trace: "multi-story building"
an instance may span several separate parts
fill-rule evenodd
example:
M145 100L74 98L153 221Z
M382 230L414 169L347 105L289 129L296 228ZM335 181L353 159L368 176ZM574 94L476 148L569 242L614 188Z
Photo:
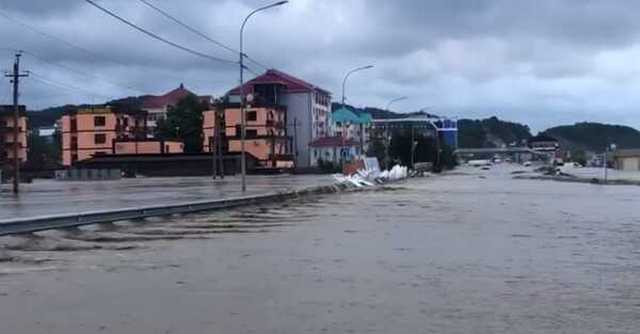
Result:
M358 155L362 154L367 151L369 139L370 129L372 125L372 118L370 114L363 109L355 108L351 106L334 103L332 106L331 127L334 135L355 141L359 143L357 151Z
M261 96L245 109L246 116L245 145L245 151L257 159L261 167L270 168L286 168L293 167L292 138L288 135L286 126L287 118L287 108L276 103L276 100L265 96ZM205 111L203 119L203 146L205 151L211 152L211 144L218 145L217 140L221 141L222 154L241 152L241 112L239 103L222 103L217 106L223 113L223 118L218 111L218 126L216 127L215 120L216 110Z
M0 105L0 168L6 167L8 165L13 165L14 159L14 145L16 145L15 136L14 107L11 105ZM17 124L19 133L17 138L18 152L18 159L24 163L27 159L28 146L27 135L27 120L25 106L19 106L19 116Z
M331 99L331 94L327 91L309 83L277 70L271 69L265 73L244 84L244 93L253 97L254 101L259 103L261 98L271 110L264 110L267 116L271 112L275 115L282 112L277 106L285 107L284 111L285 119L284 125L286 134L292 137L293 145L292 155L293 154L296 167L305 167L314 166L318 160L313 158L309 145L316 139L329 136L329 123ZM227 94L227 102L236 105L240 103L240 87L236 87ZM227 130L235 125L226 120Z
M179 87L164 94L158 96L150 95L142 97L142 109L148 112L147 124L149 137L153 137L154 134L157 127L157 122L166 118L170 108L175 107L181 100L190 95L197 95L185 88L181 83ZM204 103L209 103L213 97L206 95L204 96L198 96L199 100Z
M95 156L113 154L116 141L146 140L147 130L146 119L147 115L145 111L112 106L89 106L70 110L65 113L61 120L62 146L62 163L66 166L71 166L77 161L85 160Z

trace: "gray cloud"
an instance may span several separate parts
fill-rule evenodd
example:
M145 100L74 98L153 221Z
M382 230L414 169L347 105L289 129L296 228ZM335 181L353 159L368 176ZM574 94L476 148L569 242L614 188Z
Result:
M515 1L511 0L364 0L332 1L294 0L287 5L252 17L246 29L246 52L268 66L280 68L339 94L343 74L351 68L364 64L376 64L375 69L355 75L348 82L348 100L357 105L383 106L392 97L407 95L410 99L397 104L398 109L411 110L427 106L456 116L497 116L530 123L535 130L559 122L570 122L588 119L639 125L640 117L634 110L640 83L638 66L640 21L633 16L640 7L638 1L576 0ZM0 16L0 48L20 48L31 52L47 62L25 55L24 67L57 82L81 88L92 93L61 89L32 79L25 80L24 100L34 109L63 103L100 102L104 95L113 97L162 92L183 83L201 94L221 94L238 83L236 67L195 57L155 41L131 29L80 0L2 0L0 9L9 16L88 51L79 50ZM238 47L238 31L241 20L250 10L266 3L261 0L193 0L187 1L151 0L156 4L233 48ZM214 56L236 60L235 54L206 42L134 0L103 0L99 3L165 37ZM0 49L0 65L6 70L11 62L11 53ZM4 98L7 82L0 84L0 99ZM250 64L255 72L264 70L260 65Z

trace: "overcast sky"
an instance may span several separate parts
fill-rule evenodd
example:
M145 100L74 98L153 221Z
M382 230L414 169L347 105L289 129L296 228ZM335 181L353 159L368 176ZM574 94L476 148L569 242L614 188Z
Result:
M348 101L354 105L384 107L389 100L402 95L410 98L392 105L396 111L412 111L428 106L434 112L456 117L497 117L529 124L535 130L587 120L625 124L640 128L639 98L640 88L640 21L637 17L640 2L633 0L342 0L292 0L289 4L258 14L251 19L245 31L246 53L264 65L282 70L333 92L334 100L339 100L343 75L351 68L374 63L374 69L354 74L347 84ZM71 103L99 103L111 98L145 94L160 94L181 84L199 94L222 95L239 81L237 65L200 58L153 40L123 24L82 0L0 0L0 67L9 70L13 62L11 48L27 50L22 60L23 68L34 73L24 80L22 99L32 109ZM259 0L147 0L230 47L238 49L239 27L245 15L253 9L271 2ZM172 22L137 0L97 0L99 4L166 38L212 56L236 61L236 55L207 41ZM0 82L0 103L10 103L9 80ZM258 65L248 63L254 72L265 71Z

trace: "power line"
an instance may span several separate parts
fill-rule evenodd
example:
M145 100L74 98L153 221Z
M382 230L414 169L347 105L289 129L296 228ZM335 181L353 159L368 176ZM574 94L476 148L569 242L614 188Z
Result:
M11 16L1 9L0 10L0 16L6 19L18 24L31 31L46 38L57 41L66 46L70 48L78 50L90 56L95 59L102 61L105 61L118 66L127 67L131 65L125 63L105 56L105 54L101 54L90 50L78 45L43 31L37 28ZM170 75L166 75L179 81L185 79L180 77ZM0 49L13 52L15 51L14 49L0 48ZM145 91L138 89L134 89L139 92L143 92Z
M199 36L214 44L231 52L239 55L239 52L228 46L210 37L202 32L187 24L181 21L164 10L154 5L146 0L139 0L140 2L156 11L177 24Z
M174 47L197 56L214 61L219 62L230 64L236 64L237 62L208 55L190 48L184 46L171 41L139 26L119 16L115 13L99 5L92 0L83 0L86 2L99 9L110 16L139 31L157 40Z
M72 68L68 66L53 62L43 58L31 52L23 50L23 53L30 56L39 61L65 70L86 77L93 77L97 79L101 80L113 86L123 88L141 93L145 92L130 86L118 84L118 83L105 79L98 75L88 73Z
M201 31L185 23L169 13L146 0L139 0L140 2L154 10L179 25L206 40L216 45L237 55L241 54L239 51L220 42L212 38ZM265 69L269 68L245 54L245 58L251 61L256 65Z
M68 90L73 91L82 92L90 96L98 97L102 97L107 99L111 99L114 97L110 96L104 95L86 90L69 84L58 81L53 80L32 71L28 73L36 80L49 85Z

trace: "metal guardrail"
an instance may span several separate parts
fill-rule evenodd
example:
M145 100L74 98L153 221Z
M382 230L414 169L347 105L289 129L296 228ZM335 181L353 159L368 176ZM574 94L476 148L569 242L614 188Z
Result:
M114 210L96 211L65 215L57 215L7 220L0 220L0 236L35 232L54 229L75 227L100 223L139 219L158 216L205 211L235 207L271 201L280 201L298 197L303 195L333 192L337 190L336 186L319 186L300 190L295 190L232 198L210 201L203 201L166 205L161 205Z

